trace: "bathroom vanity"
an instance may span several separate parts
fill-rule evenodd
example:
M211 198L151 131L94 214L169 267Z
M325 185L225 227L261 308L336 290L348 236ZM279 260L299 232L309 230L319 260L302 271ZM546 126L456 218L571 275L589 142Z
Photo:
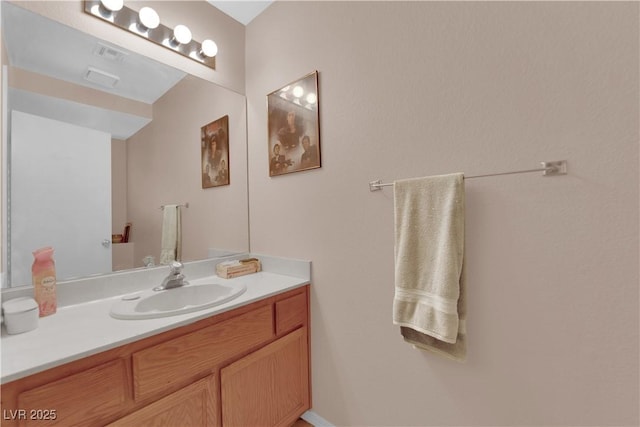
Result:
M108 349L27 375L16 373L19 377L2 384L2 424L8 426L55 425L112 426L173 425L212 426L290 426L310 405L309 324L309 281L263 272L224 282L243 280L248 289L242 296L220 308L163 319L139 320L117 320L101 313L98 319L76 319L92 327L99 326L120 329L122 334L130 334L126 344L113 346L115 331L92 331L99 336L103 333ZM69 312L76 310L102 311L113 303L113 299L88 304L92 307L70 307ZM22 339L17 335L3 338L3 344L11 344L12 339ZM53 316L72 316L63 310Z

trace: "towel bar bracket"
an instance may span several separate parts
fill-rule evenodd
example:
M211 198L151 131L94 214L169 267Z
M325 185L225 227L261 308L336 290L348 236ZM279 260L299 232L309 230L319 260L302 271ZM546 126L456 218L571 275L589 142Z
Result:
M548 176L567 175L567 160L562 160L560 161L541 162L541 164L544 169L543 176Z
M382 181L380 180L375 180L377 181L372 181L369 183L370 191L378 191L382 189Z

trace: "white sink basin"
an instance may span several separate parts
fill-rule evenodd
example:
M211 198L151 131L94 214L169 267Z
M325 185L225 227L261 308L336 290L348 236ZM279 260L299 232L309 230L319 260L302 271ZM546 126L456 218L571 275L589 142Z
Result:
M118 319L147 319L171 316L201 310L225 303L239 296L246 291L246 286L242 284L226 285L214 283L188 284L181 287L160 291L149 290L141 293L124 296L112 305L110 315Z

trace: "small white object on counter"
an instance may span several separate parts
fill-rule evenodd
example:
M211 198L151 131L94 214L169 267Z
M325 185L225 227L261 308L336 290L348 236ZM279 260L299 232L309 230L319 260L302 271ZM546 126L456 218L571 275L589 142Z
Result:
M36 329L38 325L39 313L37 302L33 298L25 297L21 297L5 301L2 305L5 326L8 334L18 334L30 331Z

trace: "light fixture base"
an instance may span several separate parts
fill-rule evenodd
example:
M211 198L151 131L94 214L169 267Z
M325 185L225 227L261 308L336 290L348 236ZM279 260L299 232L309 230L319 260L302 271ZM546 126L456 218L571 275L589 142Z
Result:
M138 12L124 6L119 10L114 12L107 16L100 12L100 8L101 4L100 0L84 0L84 12L101 20L156 43L210 68L216 69L216 57L207 57L200 54L202 47L200 42L192 40L188 43L175 45L169 42L173 37L173 30L165 26L161 23L155 28L142 31L138 28Z

